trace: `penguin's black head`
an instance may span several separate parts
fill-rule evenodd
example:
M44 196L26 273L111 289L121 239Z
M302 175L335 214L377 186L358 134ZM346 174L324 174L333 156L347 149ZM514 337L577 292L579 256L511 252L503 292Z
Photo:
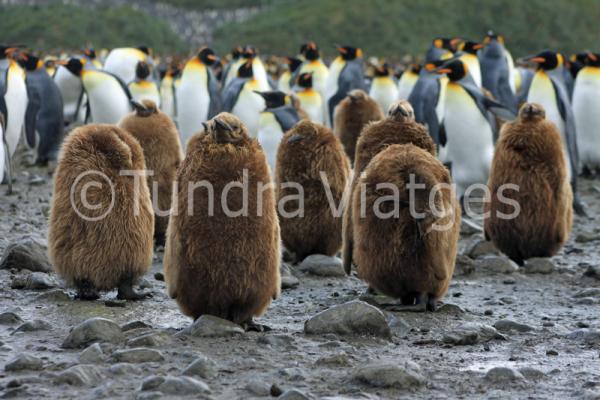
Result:
M561 66L563 62L561 55L555 52L548 50L546 50L541 52L534 56L527 57L523 60L533 62L538 65L538 69L549 70L553 70L556 68Z
M207 47L202 47L199 51L197 55L198 59L204 64L208 66L211 66L215 64L218 59L213 50Z
M38 69L39 68L43 67L43 62L36 56L31 54L25 53L21 53L18 60L19 63L25 70L30 71L34 71Z
M387 77L391 75L391 71L389 65L386 63L384 63L384 64L375 68L375 77Z
M139 61L136 66L136 78L140 80L145 80L150 74L150 67L147 63L143 61Z
M94 48L85 48L83 52L86 57L93 60L94 58L95 60L97 56Z
M483 48L483 44L472 41L462 41L458 46L458 50L470 54L476 55L479 49Z
M252 46L246 46L243 51L242 53L242 57L246 59L251 59L255 57L256 57L257 53L256 49Z
M361 58L363 57L363 53L361 49L349 46L336 46L339 53L342 58L347 61L353 60L357 58Z
M289 70L293 73L299 68L302 63L302 60L298 58L294 57L285 57L284 61L288 66Z
M320 55L319 50L315 42L311 41L301 46L301 54L303 54L306 59L306 60L313 61L319 59Z
M462 61L458 59L454 59L444 64L441 68L436 69L437 74L446 74L451 81L457 81L463 78L467 75L468 70L466 65Z
M589 52L586 54L585 63L587 65L596 67L600 67L600 53L595 53Z
M243 48L239 46L238 46L231 50L231 56L232 60L238 60L241 56L243 52Z
M297 82L298 86L305 88L312 88L313 86L312 72L308 73L303 73L298 76Z
M13 45L0 44L0 59L4 59L14 53L19 49L25 47L25 46L21 44Z
M284 92L280 91L265 91L263 92L257 91L254 92L258 94L265 100L266 108L268 109L280 107L290 103L289 97Z
M238 69L238 77L243 78L252 78L253 76L252 59L249 59L241 65Z
M63 66L73 74L76 76L81 76L81 71L82 73L86 61L85 59L73 58L72 58L67 61L61 61L57 62L58 65L62 65Z
M152 54L152 49L145 45L142 45L137 47L137 49L141 51L147 55L151 56Z
M494 41L498 42L503 45L504 45L505 40L503 35L500 35L491 30L490 29L487 33L485 38L483 44L486 45Z
M410 71L418 75L420 72L422 68L422 65L417 63L412 63L410 66Z
M537 103L526 103L519 109L519 118L522 120L541 120L545 119L546 114L543 106Z

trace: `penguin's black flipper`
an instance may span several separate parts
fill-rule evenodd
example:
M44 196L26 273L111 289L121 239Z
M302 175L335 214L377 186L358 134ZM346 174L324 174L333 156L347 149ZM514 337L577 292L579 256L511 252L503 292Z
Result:
M291 129L300 119L295 108L291 106L284 106L266 110L272 112L280 125L284 133Z
M128 86L121 78L114 74L103 70L101 72L111 76L118 82L128 99L130 101L133 97L130 91Z
M497 89L498 93L498 99L504 106L506 108L513 112L513 114L516 114L518 110L518 101L510 86L507 76L502 76L499 81ZM515 116L509 120L512 120L516 118Z
M208 73L208 83L207 81L208 91L210 96L210 100L208 114L208 119L212 118L222 111L223 105L221 94L219 87L218 81L211 70L209 68Z
M574 117L570 103L568 99L568 94L565 87L561 83L557 82L555 78L551 75L551 79L556 95L556 101L559 112L565 123L565 137L571 165L570 165L572 173L572 180L573 182L578 174L579 156L576 133Z
M3 128L4 130L7 123L7 117L8 115L7 108L4 96L2 96L4 95L0 96L0 115L2 116L3 120ZM2 88L0 86L0 92L2 92Z
M239 96L245 84L248 79L236 77L224 88L222 95L222 100L223 102L222 107L222 111L231 112L236 103Z
M474 100L482 114L486 115L488 111L503 119L511 121L516 118L516 114L508 107L497 101L486 96L474 83L468 82L461 82L461 85Z
M41 98L38 90L30 86L27 88L28 96L28 100L26 112L25 117L25 136L27 144L30 148L34 148L36 145L36 127L38 116L41 106Z
M438 135L438 140L437 144L442 147L445 147L447 142L447 138L446 134L445 127L442 120L442 122L439 126Z

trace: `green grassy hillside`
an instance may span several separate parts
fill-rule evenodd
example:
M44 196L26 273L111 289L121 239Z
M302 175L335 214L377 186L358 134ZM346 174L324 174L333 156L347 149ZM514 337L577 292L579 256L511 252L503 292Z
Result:
M144 13L136 11L129 7L123 7L96 9L85 8L72 5L61 5L57 4L49 6L0 6L1 21L0 26L0 37L3 43L22 43L34 49L78 49L87 44L95 46L96 48L146 44L158 51L184 51L188 48L171 29L164 23Z
M309 39L315 40L331 55L334 51L329 49L336 41L361 46L367 54L381 55L397 58L407 53L419 54L426 50L433 36L463 36L479 40L489 28L502 33L507 37L507 45L515 55L523 55L546 47L568 52L589 48L594 49L598 48L597 26L600 19L600 0L421 0L417 1L397 0L302 0L291 2L279 2L245 22L222 27L215 35L216 39L215 47L222 52L239 43L252 43L261 48L263 53L294 54L299 44Z

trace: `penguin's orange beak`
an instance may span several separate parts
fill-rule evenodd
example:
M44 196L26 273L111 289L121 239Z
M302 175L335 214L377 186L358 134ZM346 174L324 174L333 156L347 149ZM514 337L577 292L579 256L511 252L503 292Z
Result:
M588 58L595 62L598 60L598 57L594 54L590 52L589 51L587 55L588 57Z
M449 68L441 68L439 69L435 69L436 73L441 74L445 74L450 73L453 71Z
M542 63L546 61L544 57L534 57L527 60L533 62L540 64L538 63Z
M474 45L473 44L473 49L478 50L484 47L485 46L481 43L479 43Z
M207 54L207 59L211 61L216 61L217 59L217 57L213 54L209 54L208 56Z

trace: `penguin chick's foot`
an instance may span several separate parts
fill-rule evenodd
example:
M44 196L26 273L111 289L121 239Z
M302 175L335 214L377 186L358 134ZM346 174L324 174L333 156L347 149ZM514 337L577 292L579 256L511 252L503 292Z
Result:
M126 281L119 284L118 290L117 299L124 300L129 300L133 301L142 300L146 298L152 297L151 293L145 292L137 292L133 289L133 285L131 281Z
M243 323L242 322L242 326L246 332L267 332L273 330L269 326L260 324L254 322L253 319L249 319L249 320Z
M97 300L100 296L98 292L94 286L91 282L87 280L83 280L76 283L77 291L75 298L81 300L90 301Z
M426 311L435 312L437 308L437 303L435 298L431 295L427 293L422 293L418 296L417 300L417 304L425 304L425 309Z

